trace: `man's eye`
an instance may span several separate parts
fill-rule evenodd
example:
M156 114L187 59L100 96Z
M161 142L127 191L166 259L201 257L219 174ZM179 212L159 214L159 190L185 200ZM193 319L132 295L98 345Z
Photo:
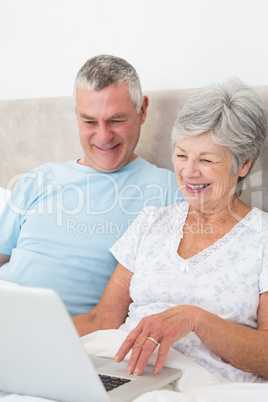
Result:
M186 158L186 155L178 154L177 155L178 158L182 159Z
M209 164L213 162L210 160L205 159L201 159L201 162Z
M109 122L114 123L124 123L125 121L126 120L122 120L114 119L116 120L112 120Z
M86 121L88 120L85 121L84 122L85 126L92 127L90 128L96 127L98 123L95 121L90 121L92 120Z

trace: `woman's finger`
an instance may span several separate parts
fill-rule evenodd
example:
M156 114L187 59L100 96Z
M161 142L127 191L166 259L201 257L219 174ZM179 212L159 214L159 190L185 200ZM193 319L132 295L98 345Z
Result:
M152 337L147 337L143 343L143 345L137 345L137 351L136 349L136 345L134 345L131 357L129 361L128 368L128 372L134 373L136 375L140 375L143 371L151 356L154 351L158 346L158 342Z
M124 341L116 354L116 355L114 358L115 361L120 362L121 362L132 348L136 341L138 336L139 336L140 331L138 327L135 328L135 329L130 332Z
M153 371L156 375L157 374L160 372L164 365L170 348L171 346L170 342L163 340L160 345L158 351L156 363L155 363Z

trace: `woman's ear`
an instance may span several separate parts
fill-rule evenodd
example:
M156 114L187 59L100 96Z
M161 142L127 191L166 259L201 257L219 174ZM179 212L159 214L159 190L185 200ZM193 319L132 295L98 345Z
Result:
M239 170L239 176L241 177L245 177L247 174L250 168L253 161L253 158L252 158L248 160L244 162L244 163L240 169Z

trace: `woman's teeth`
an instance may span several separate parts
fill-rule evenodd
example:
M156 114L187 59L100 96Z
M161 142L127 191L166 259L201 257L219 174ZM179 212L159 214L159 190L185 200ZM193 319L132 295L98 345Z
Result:
M209 186L209 184L208 184L192 185L188 183L187 184L187 185L190 189L195 190L197 190L202 189Z

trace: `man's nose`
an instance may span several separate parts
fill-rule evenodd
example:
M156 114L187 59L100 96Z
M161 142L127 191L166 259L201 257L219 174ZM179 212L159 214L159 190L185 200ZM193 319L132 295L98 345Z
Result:
M112 131L107 124L103 123L101 123L98 125L97 132L98 140L104 144L109 142L113 137L113 133Z

